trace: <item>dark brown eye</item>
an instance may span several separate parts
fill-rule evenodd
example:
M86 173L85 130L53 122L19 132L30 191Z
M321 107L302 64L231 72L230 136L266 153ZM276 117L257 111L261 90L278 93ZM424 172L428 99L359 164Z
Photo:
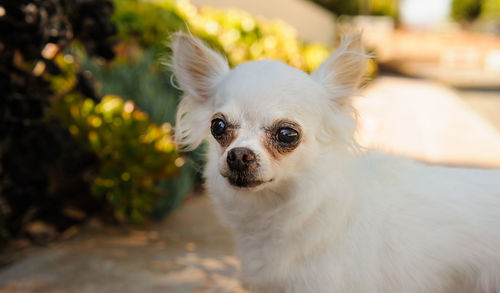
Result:
M213 136L217 139L220 139L226 132L227 127L225 122L221 119L213 119L211 123L211 132Z
M296 143L299 139L300 138L299 133L295 130L291 128L280 128L277 133L276 137L279 143L283 144L288 145Z

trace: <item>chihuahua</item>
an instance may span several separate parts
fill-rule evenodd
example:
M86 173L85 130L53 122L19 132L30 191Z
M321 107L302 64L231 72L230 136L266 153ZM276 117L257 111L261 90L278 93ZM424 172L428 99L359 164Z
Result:
M351 100L362 81L367 59L359 33L344 37L339 48L311 75L277 61L263 60L244 63L231 70L225 58L198 39L188 34L178 32L172 44L173 53L171 65L178 84L184 93L178 108L175 132L177 144L186 150L192 150L208 139L207 161L204 174L207 189L223 222L233 231L241 264L241 279L245 287L258 292L427 292L500 292L500 172L496 170L481 170L430 166L409 159L359 148L355 141L356 117Z

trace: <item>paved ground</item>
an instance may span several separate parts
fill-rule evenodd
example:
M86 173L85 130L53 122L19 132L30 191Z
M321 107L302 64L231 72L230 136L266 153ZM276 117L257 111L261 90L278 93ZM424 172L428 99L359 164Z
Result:
M34 248L22 259L0 270L0 293L23 292L107 292L112 293L145 292L243 292L237 280L239 264L234 256L232 238L226 230L219 225L210 203L205 196L190 198L179 211L164 222L145 228L130 228L102 227L91 225L73 239L43 248ZM433 82L396 77L381 77L363 92L365 97L355 101L362 117L360 140L366 145L379 147L434 162L458 165L474 165L500 168L500 92L457 92Z
M500 88L496 90L487 90L483 91L473 90L462 90L458 92L461 98L461 101L471 110L485 119L487 123L491 124L499 133L500 131Z
M396 153L435 163L443 164L500 168L500 91L464 91L458 91L435 82L419 79L386 76L378 79L363 92L363 97L356 99L355 104L360 116L360 134L359 140L363 145L386 150Z
M75 292L94 293L104 292L109 293L146 292L150 293L225 292L243 292L237 279L239 264L233 253L233 244L231 236L220 225L206 196L201 196L187 201L182 209L163 222L146 228L88 227L74 239L31 251L29 256L0 271L0 292L64 293Z

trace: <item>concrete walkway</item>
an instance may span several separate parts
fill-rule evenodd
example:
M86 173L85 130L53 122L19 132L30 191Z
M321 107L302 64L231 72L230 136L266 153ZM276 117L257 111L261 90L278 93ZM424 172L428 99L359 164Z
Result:
M89 225L73 239L55 244L45 248L34 248L22 259L0 270L0 293L23 292L32 293L65 292L99 292L116 293L139 292L244 292L237 280L239 264L233 253L234 248L231 236L219 223L206 196L191 198L169 218L161 223L143 228L123 228ZM355 101L360 113L360 141L365 145L378 147L429 161L457 165L472 165L492 167L500 167L500 92L490 92L486 98L480 93L464 95L433 82L396 77L382 77L373 82L364 92L364 97Z
M71 293L75 292L94 293L104 292L109 293L160 293L246 292L240 288L237 276L239 269L239 264L233 253L233 244L231 236L219 224L207 196L190 198L183 207L164 222L146 228L88 227L74 239L32 251L29 256L0 271L0 292L47 293Z
M500 168L500 91L496 92L491 91L473 94L460 92L431 81L398 77L381 77L375 81L363 92L363 96L355 101L355 105L359 112L360 119L358 140L364 146L380 149L426 161L439 164Z

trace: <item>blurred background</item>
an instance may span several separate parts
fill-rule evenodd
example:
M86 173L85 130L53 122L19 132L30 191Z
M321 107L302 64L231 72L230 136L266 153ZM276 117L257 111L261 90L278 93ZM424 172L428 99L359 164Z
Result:
M244 292L237 279L239 266L231 237L220 225L203 191L200 171L203 167L203 146L190 153L178 153L172 140L172 126L180 93L171 83L172 73L163 65L169 57L168 39L173 32L187 29L224 54L232 66L248 61L266 58L277 59L308 72L313 71L336 47L343 31L363 30L365 46L374 57L366 68L367 81L355 103L359 116L357 138L362 145L411 157L434 164L488 168L500 168L500 0L190 0L0 0L0 292Z

